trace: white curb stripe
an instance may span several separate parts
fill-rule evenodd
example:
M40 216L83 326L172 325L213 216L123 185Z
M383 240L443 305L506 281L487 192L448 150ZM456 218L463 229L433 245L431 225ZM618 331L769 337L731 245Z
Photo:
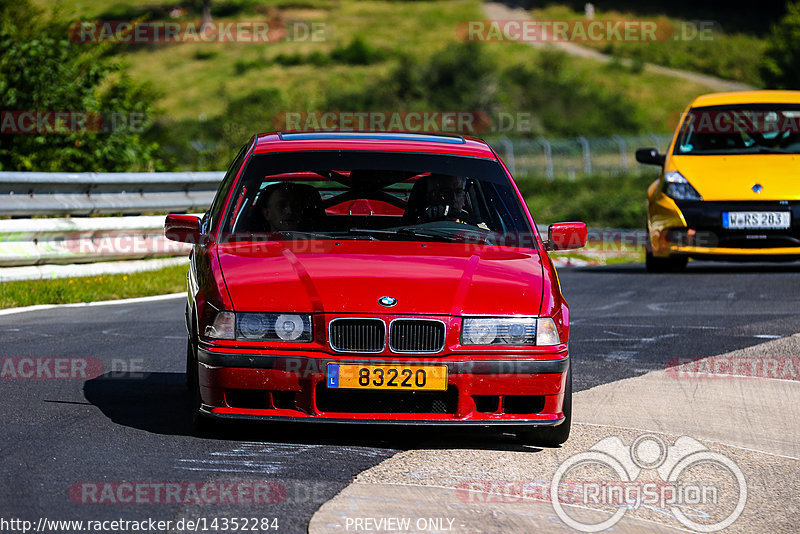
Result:
M131 304L160 301L187 297L185 292L133 298L102 301L61 304L47 304L5 309L0 310L0 316L26 312L44 310L58 308L70 308L89 307L113 305L124 304Z

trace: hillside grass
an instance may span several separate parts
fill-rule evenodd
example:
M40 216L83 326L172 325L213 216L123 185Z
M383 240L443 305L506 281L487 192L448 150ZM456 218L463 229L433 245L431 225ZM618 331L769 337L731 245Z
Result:
M508 134L562 136L671 131L671 120L692 99L710 88L612 63L602 64L589 60L559 56L556 52L513 42L476 43L474 50L483 70L468 65L456 65L457 72L465 66L484 77L473 86L450 84L451 80L429 81L441 66L460 53L459 23L485 18L482 2L475 0L388 1L366 0L309 0L297 1L214 0L212 6L216 21L275 20L325 23L327 40L320 42L228 43L193 43L126 46L116 56L135 80L149 82L158 93L159 126L153 134L169 155L157 170L184 169L223 169L233 153L252 134L273 129L273 118L282 111L330 110L391 109L435 110L472 108L459 107L475 102L486 104L480 111L531 112L539 119L537 131ZM148 19L169 20L172 3L119 1L110 7L99 0L61 3L61 15L69 20ZM398 93L399 76L418 70L412 84L429 84L422 97ZM198 21L201 13L188 11L180 19ZM44 7L48 0L35 0Z
M242 98L258 90L277 89L282 93L286 110L325 109L326 95L331 88L357 88L366 86L369 81L389 74L401 55L407 55L422 63L459 40L457 28L460 21L484 18L481 2L473 0L435 0L423 2L398 2L344 0L327 9L279 9L283 18L325 23L331 37L327 42L282 42L267 44L184 44L161 47L143 47L126 53L122 58L136 79L151 81L163 94L160 103L165 115L174 119L201 119L223 114L226 101ZM708 88L663 76L639 73L617 66L603 66L591 61L567 58L565 68L581 76L585 83L596 84L620 94L642 112L641 123L645 130L664 131L670 113L683 108L687 102ZM387 60L368 65L331 64L322 68L313 64L285 66L274 61L278 56L293 54L329 53L338 47L344 47L355 37L361 37L373 48L385 52ZM542 53L522 43L496 42L485 44L487 53L498 67L521 67L531 64ZM237 65L249 63L258 66L245 72L237 71ZM235 18L246 19L260 13L244 12Z
M645 62L673 68L699 72L760 87L763 83L759 73L759 67L763 61L766 42L761 36L737 31L726 32L723 25L715 21L708 21L713 23L710 40L692 39L675 39L657 42L627 41L595 42L589 41L577 43L613 56L632 59L635 64ZM673 25L679 36L684 30L688 37L696 25L695 21L689 21L674 17L643 15L630 12L597 8L595 20L652 20ZM530 11L536 20L580 20L584 18L584 13L564 5L550 5Z
M617 228L642 229L646 227L647 205L646 189L657 178L657 174L631 174L614 176L593 176L580 178L573 180L561 179L551 180L541 177L519 177L515 180L537 225L546 225L561 221L582 221L592 228Z

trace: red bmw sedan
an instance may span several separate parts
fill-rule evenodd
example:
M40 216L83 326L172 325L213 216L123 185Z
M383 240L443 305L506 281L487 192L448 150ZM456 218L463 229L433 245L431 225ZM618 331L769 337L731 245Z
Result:
M204 426L215 419L433 425L512 425L524 441L545 445L563 444L570 432L572 383L569 354L569 310L547 251L585 246L587 229L583 223L556 223L543 241L507 169L486 142L470 137L413 133L298 132L258 134L243 147L228 170L205 216L168 215L164 230L169 239L191 243L186 320L188 335L186 380L194 396L195 423Z

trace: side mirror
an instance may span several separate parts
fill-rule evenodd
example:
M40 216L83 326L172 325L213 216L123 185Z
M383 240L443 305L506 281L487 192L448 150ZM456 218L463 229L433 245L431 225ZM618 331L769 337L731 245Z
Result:
M200 231L200 220L197 216L177 214L168 214L165 220L165 238L175 241L187 243L194 245L205 243L205 237Z
M548 239L545 245L548 250L563 250L580 248L585 246L587 242L588 236L586 224L582 222L563 222L551 224L548 229Z
M637 162L644 164L663 166L666 159L666 154L659 154L657 148L641 148L636 150L635 157Z

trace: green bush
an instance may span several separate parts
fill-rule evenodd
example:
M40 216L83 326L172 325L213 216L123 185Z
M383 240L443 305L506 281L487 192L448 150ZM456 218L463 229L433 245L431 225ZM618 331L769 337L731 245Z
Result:
M180 169L204 171L209 170L213 171L227 168L239 149L252 135L273 129L273 119L281 112L286 110L286 96L280 89L258 89L243 97L229 100L225 110L221 115L204 120L190 119L179 121L161 121L155 125L150 136L162 146L164 166L171 169Z
M152 108L156 95L149 86L135 83L125 74L122 66L108 60L109 46L89 46L67 40L67 24L52 17L47 18L23 0L3 1L0 5L0 109L8 111L57 112L63 111L81 113L86 120L83 132L69 124L63 130L13 134L3 133L0 148L0 170L45 171L131 171L152 169L159 165L159 146L144 136L152 121ZM92 131L95 119L101 117L106 131Z
M642 129L638 109L619 93L615 93L568 69L564 53L547 51L536 64L511 67L503 73L508 85L514 92L513 104L522 110L531 110L537 115L548 134L560 136L601 136L622 133L633 133Z
M629 58L636 62L643 63L647 62L673 68L699 72L758 86L762 81L759 69L763 59L765 46L764 41L756 37L743 34L724 34L716 31L711 40L699 40L650 42L630 41L621 42L615 41L606 43L602 48L602 52L615 56Z
M317 66L324 66L333 63L356 65L367 65L382 61L388 57L386 53L371 46L360 37L355 37L348 45L335 47L330 53L315 51L305 55L297 52L289 54L281 53L273 58L274 63L284 66L295 66L309 64Z
M570 70L563 53L545 52L532 63L501 68L482 43L472 41L451 45L424 61L404 55L399 58L397 66L387 75L363 87L341 89L331 88L327 93L326 109L369 110L463 110L486 113L491 117L496 111L532 113L549 134L569 136L576 135L605 135L636 132L642 129L639 110L621 95L613 92ZM518 132L518 134L536 135L543 132Z
M800 2L790 2L787 6L787 12L780 22L774 26L768 38L764 64L761 71L764 80L770 88L783 89L800 89Z
M351 40L349 44L343 47L338 47L333 50L330 55L331 59L336 62L353 65L367 65L381 61L386 58L386 54L382 51L370 46L362 37L358 36Z
M560 221L582 221L591 227L614 228L644 228L646 223L646 191L648 186L656 177L652 175L620 175L618 176L594 176L571 180L563 179L551 180L541 177L527 177L517 178L516 182L537 224L549 224Z

